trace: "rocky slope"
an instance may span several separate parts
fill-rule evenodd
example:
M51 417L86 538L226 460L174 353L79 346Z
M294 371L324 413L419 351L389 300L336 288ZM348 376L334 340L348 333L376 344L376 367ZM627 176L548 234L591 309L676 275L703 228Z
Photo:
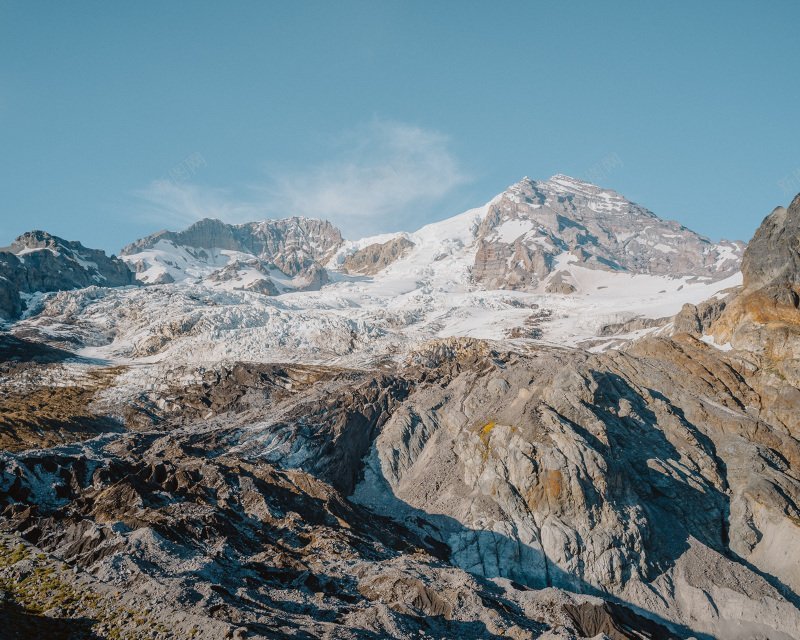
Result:
M154 616L201 617L206 610L231 633L242 628L247 637L372 637L547 637L591 637L604 629L611 637L792 638L800 622L796 587L800 449L792 413L766 406L763 375L744 354L727 353L688 336L643 340L623 352L593 355L542 346L527 354L504 351L482 341L449 340L424 346L392 373L362 372L327 367L242 365L172 372L162 384L127 399L111 394L95 399L95 412L124 421L128 429L75 445L3 454L3 527L44 552L133 597L162 601L169 592L170 609L153 604Z
M485 351L477 366L465 366L452 380L421 392L394 414L372 446L364 478L355 491L354 500L440 539L450 547L453 563L486 577L502 576L537 589L553 586L569 590L612 595L700 634L725 638L792 637L799 626L796 544L800 541L797 420L788 413L762 407L771 399L759 374L747 371L750 361L727 355L690 337L638 341L624 351L592 356L544 348L524 358ZM472 360L474 347L457 345L456 352ZM781 385L782 393L798 393L792 385Z
M133 274L124 262L114 256L108 257L103 251L85 248L80 242L67 241L42 231L31 231L20 236L8 247L0 248L0 319L15 319L26 309L26 296L39 292L48 292L83 288L93 286L115 287L135 284Z
M195 383L151 391L129 407L128 433L102 436L78 445L2 454L2 527L8 532L0 556L0 585L32 628L60 618L99 637L150 638L418 637L517 638L547 637L548 630L560 629L555 637L608 633L611 638L670 638L667 629L622 605L554 590L534 591L510 581L493 582L452 566L447 546L428 535L416 533L346 499L358 479L361 457L389 416L408 398L420 379L322 368L238 365L231 369L195 373ZM288 444L302 439L306 446L290 453ZM123 601L108 603L113 593L125 594ZM258 422L265 413L280 421ZM64 564L82 578L77 584Z

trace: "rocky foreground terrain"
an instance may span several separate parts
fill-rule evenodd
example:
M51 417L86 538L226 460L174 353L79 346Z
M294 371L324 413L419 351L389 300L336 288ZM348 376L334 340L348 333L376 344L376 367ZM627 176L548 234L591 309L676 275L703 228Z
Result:
M710 242L607 191L558 175L545 183L523 181L482 208L419 232L348 243L331 226L301 219L233 228L203 222L182 234L158 234L126 248L123 264L148 277L94 287L73 279L57 293L30 290L0 336L0 638L237 638L798 639L800 633L800 198L767 216L749 245ZM288 282L315 273L317 279L304 289ZM274 289L251 284L268 277Z

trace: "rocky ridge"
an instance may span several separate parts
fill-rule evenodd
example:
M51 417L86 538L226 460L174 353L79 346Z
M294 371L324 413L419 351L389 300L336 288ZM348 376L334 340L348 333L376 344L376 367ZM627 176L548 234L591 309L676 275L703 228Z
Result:
M342 270L348 273L352 273L368 275L374 275L392 263L414 246L413 242L404 236L400 236L384 243L377 243L371 244L346 256L342 264Z
M68 241L43 231L31 231L20 236L8 247L0 248L0 319L17 319L27 307L25 297L35 293L75 289L93 286L116 287L136 284L133 274L124 262L114 256L108 257L103 251L86 248L80 242Z
M327 274L321 265L327 262L343 241L339 230L326 221L295 217L285 219L233 225L213 219L203 219L181 232L162 231L137 241L123 248L122 257L136 270L138 279L147 284L166 284L194 277L209 277L211 282L246 281L242 288L272 295L289 290L306 290L318 288L327 281Z

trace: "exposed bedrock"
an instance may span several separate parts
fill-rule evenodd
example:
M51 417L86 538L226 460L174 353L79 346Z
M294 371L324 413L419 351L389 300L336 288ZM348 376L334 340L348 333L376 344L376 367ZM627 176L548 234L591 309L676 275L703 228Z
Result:
M730 343L733 347L764 356L772 363L778 376L789 381L796 387L800 386L800 265L800 196L798 194L788 208L778 207L763 221L745 251L742 263L743 289L727 307L719 320L713 324L710 331L718 343Z
M445 382L420 388L388 421L367 458L364 478L354 492L354 500L448 544L453 563L485 577L502 576L538 589L551 586L587 593L610 594L693 631L713 635L722 624L730 638L749 637L759 629L771 637L790 637L800 623L797 605L799 565L793 550L800 542L797 424L789 425L758 414L762 398L739 369L747 364L727 359L701 342L685 336L677 342L661 339L643 340L627 352L597 356L546 348L527 358L495 355L459 372Z
M413 242L404 236L400 236L384 243L371 244L347 256L342 264L343 270L348 273L374 275L404 255L408 250L414 246Z

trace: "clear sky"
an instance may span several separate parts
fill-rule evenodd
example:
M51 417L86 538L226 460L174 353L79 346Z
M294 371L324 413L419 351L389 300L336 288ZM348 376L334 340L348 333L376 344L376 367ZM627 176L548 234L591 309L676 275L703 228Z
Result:
M479 205L525 175L544 179L557 172L591 179L708 236L748 239L765 214L800 191L800 2L647 2L479 2L459 1L269 2L45 2L0 0L0 246L27 229L38 228L115 252L131 240L162 228L181 228L203 215L238 221L298 214L331 218L351 237L417 226Z

